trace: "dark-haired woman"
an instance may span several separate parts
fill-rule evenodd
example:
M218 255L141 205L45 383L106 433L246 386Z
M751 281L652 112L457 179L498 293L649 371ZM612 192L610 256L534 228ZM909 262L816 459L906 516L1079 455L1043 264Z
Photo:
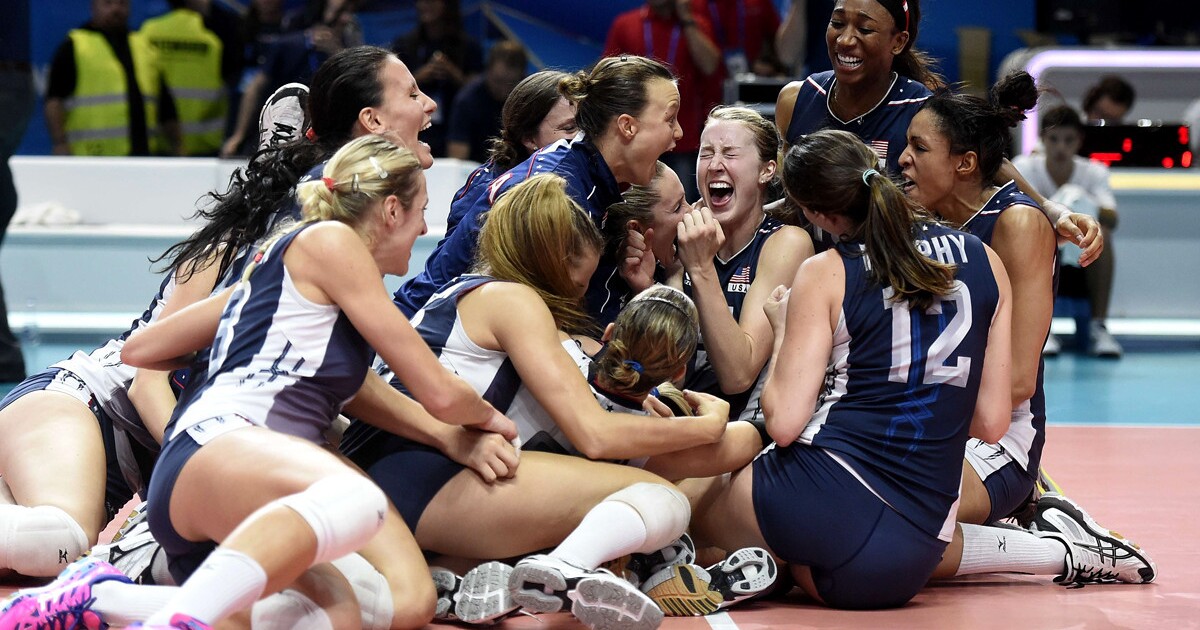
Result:
M621 201L621 186L627 184L649 185L654 175L658 157L670 149L683 134L678 121L681 100L674 77L666 66L655 60L634 56L602 58L591 71L568 76L560 83L561 94L576 105L576 123L584 135L570 143L559 142L540 149L496 179L465 211L460 222L471 224L482 219L496 199L527 178L540 173L554 173L566 179L568 194L600 224L609 206ZM591 279L587 294L587 312L601 325L612 321L632 291L619 273L616 259L606 252ZM475 250L475 240L464 238L447 244L427 261L427 268L441 268L441 277L452 278L467 271ZM422 297L411 293L406 299L415 306L423 303Z
M993 248L1010 276L1013 295L1011 425L1002 437L994 442L974 439L967 443L956 534L935 577L1001 571L1053 574L1079 583L1101 579L1084 555L1055 537L1039 538L981 526L1004 518L1021 507L1034 490L1045 439L1045 405L1042 348L1049 332L1057 275L1057 246L1052 227L1035 202L1010 181L1002 186L992 186L1008 143L1008 129L1023 118L1023 112L1036 102L1038 92L1030 75L1018 71L993 87L989 100L942 91L928 99L909 127L909 144L901 158L907 195L957 228L973 234ZM1056 496L1040 500L1035 525L1039 530L1059 533L1083 548L1116 549L1123 560L1114 560L1114 569L1122 581L1152 581L1153 565L1145 555L1122 538L1099 526L1066 497ZM1149 567L1148 577L1137 571Z
M856 134L877 153L880 171L893 176L900 172L898 161L907 143L906 135L909 124L931 92L944 86L944 79L936 72L928 55L914 48L919 32L921 9L920 0L837 0L826 31L827 50L834 70L814 74L804 80L790 83L781 91L776 104L776 123L786 143L793 144L805 134L821 129L840 129ZM1084 252L1081 258L1085 265L1095 258L1104 247L1098 223L1085 215L1074 214L1065 206L1047 206L1060 233L1080 245ZM1006 177L1016 177L1023 191L1036 195L1007 161L1002 169ZM832 240L815 230L819 249L832 244Z
M462 224L462 219L487 192L493 180L530 156L533 152L559 141L573 138L578 130L575 120L575 108L559 91L558 86L568 75L562 72L546 70L535 73L524 79L511 91L502 108L500 136L491 140L490 159L469 175L464 185L454 196L447 219L445 235L428 258L425 269L417 276L406 281L394 294L395 302L405 314L411 317L435 291L471 265L480 226L478 220Z
M838 237L838 246L804 262L792 286L784 331L777 331L777 349L762 399L768 431L776 443L746 468L731 477L684 489L699 500L693 520L693 536L724 548L764 547L789 564L797 583L812 597L832 607L862 609L900 606L914 596L935 569L949 540L964 447L969 435L997 440L1008 426L1010 295L1007 277L997 257L976 238L921 218L921 210L878 170L877 155L855 135L840 131L820 131L801 138L784 158L783 181L788 196L812 222Z

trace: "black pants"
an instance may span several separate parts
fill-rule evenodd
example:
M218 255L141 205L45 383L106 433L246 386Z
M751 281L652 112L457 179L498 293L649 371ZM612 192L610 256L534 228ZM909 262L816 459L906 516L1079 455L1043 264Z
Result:
M34 101L32 74L28 71L2 70L0 74L0 245L17 208L17 194L11 169L8 162L19 146L29 121ZM24 380L26 373L20 345L9 326L2 284L0 284L0 382L18 382Z

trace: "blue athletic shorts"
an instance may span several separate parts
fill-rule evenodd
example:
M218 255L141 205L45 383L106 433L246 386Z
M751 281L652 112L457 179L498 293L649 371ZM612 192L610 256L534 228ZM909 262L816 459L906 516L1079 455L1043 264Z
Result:
M27 378L12 389L0 402L0 411L28 393L48 390L61 392L74 397L87 406L97 420L101 433L105 452L106 464L105 508L107 520L111 521L121 509L140 489L132 487L123 473L116 443L116 430L111 419L96 402L85 382L70 371L59 368L48 368ZM155 462L155 455L135 440L128 439L133 460L125 464L138 467L142 479L149 479Z
M753 462L753 502L759 527L769 548L789 563L811 567L817 591L828 606L849 609L871 609L897 607L907 602L923 587L939 563L947 543L922 531L888 506L824 451L807 445L795 444L766 451Z
M342 452L366 472L385 493L396 508L409 528L414 534L424 510L446 483L465 468L436 449L412 441L356 421L347 430L342 443Z
M151 532L167 554L169 570L176 584L182 584L200 565L218 545L212 541L188 541L178 534L171 523L169 509L173 488L184 465L201 447L187 431L180 432L164 445L154 474L149 484L147 518Z

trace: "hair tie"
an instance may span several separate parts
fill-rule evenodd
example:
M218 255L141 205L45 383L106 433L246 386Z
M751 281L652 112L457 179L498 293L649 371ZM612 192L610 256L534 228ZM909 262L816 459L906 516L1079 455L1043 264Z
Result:
M643 367L639 362L631 360L625 360L622 364L630 369L640 375L644 374L643 373Z
M317 135L314 129L310 127L310 128L305 131L305 137L311 142L317 142Z
M876 169L870 168L863 171L862 176L862 180L865 185L870 186L869 178L873 175L878 175L879 173Z
M329 177L321 177L322 181L328 190L332 192L335 191L336 184L335 180Z
M351 193L357 193L360 191L359 182L359 176L356 172L352 177L351 188Z

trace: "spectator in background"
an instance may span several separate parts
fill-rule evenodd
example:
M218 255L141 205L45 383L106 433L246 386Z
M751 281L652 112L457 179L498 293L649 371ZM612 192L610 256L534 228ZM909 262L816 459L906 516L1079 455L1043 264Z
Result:
M144 36L128 30L129 0L91 0L91 19L81 27L70 31L67 38L57 49L50 68L45 105L47 124L55 155L135 156L179 154L182 148L174 101L171 96L157 55Z
M1083 110L1088 123L1115 124L1121 124L1124 118L1132 107L1135 100L1135 92L1132 85L1117 75L1106 75L1086 92L1082 104Z
M221 157L252 154L257 148L258 136L252 133L255 128L255 116L268 95L287 83L299 83L307 85L316 69L327 59L344 48L360 45L362 41L361 31L354 13L357 0L313 0L301 19L293 21L293 25L304 25L302 29L283 33L266 51L261 67L248 84L243 95L235 128L221 149Z
M392 42L392 50L409 67L414 69L414 77L425 93L438 104L430 129L422 133L422 140L429 144L433 155L438 158L447 156L447 133L454 111L454 100L461 87L483 69L483 55L481 46L467 34L462 25L459 0L416 0L417 28Z
M1093 263L1081 269L1078 263L1078 249L1068 245L1060 248L1060 259L1063 263L1060 292L1072 291L1072 285L1081 284L1091 308L1090 339L1090 354L1097 356L1119 358L1123 349L1106 328L1115 264L1112 234L1117 224L1117 205L1109 183L1109 172L1106 166L1078 155L1086 129L1078 114L1071 107L1062 105L1045 112L1041 119L1041 140L1045 150L1041 154L1015 156L1013 163L1025 179L1046 197L1067 205L1077 212L1097 215L1106 245ZM1055 355L1062 349L1058 340L1052 333L1045 343L1043 355Z
M775 35L775 44L777 53L782 64L791 70L793 74L802 76L833 69L827 54L824 34L835 4L834 0L791 0L791 5Z
M29 24L31 0L16 0L5 4L5 22L0 25L0 243L17 208L18 196L9 162L21 142L33 109L35 96L31 63ZM21 347L9 327L7 310L2 286L0 286L0 383L16 383L25 380L25 367Z
M506 40L495 44L490 48L484 73L468 82L455 98L447 136L448 154L450 158L467 159L482 163L488 159L490 139L499 135L501 127L501 116L503 107L510 92L526 75L528 60L524 47L518 42Z
M170 12L145 21L139 31L157 50L168 85L176 99L184 154L191 156L216 156L222 144L228 110L228 95L225 85L233 81L239 70L239 50L228 46L207 24L202 14L192 8L194 0L169 0Z
M756 75L769 77L784 76L788 74L788 66L781 61L776 50L775 34L780 27L780 16L772 0L693 0L693 13L707 16L713 27L715 42L721 51L727 76L734 77L748 72Z
M713 28L706 15L693 11L693 0L648 0L644 6L618 15L609 29L603 57L630 54L650 57L665 63L677 77L681 103L678 119L684 133L673 150L660 158L677 173L685 187L688 199L696 199L699 195L696 183L696 161L698 156L700 132L708 112L722 100L722 74L721 51L715 43Z

